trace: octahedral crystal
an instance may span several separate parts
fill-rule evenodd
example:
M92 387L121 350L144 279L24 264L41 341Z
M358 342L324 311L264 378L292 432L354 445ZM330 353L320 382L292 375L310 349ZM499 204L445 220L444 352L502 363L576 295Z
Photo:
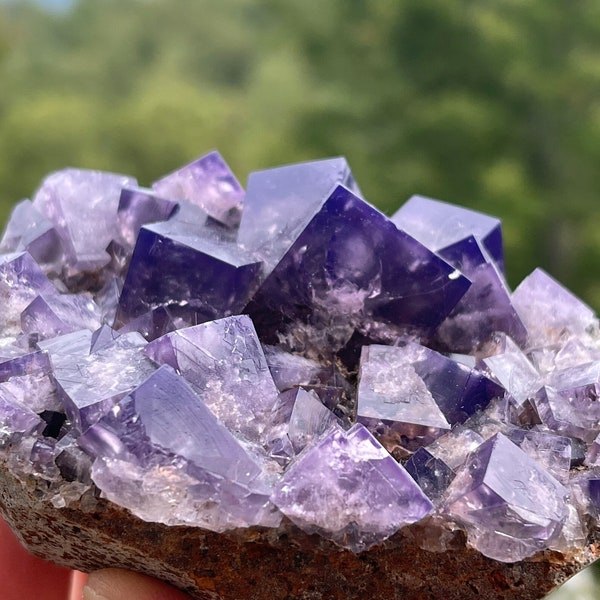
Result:
M450 486L445 509L448 515L467 528L470 543L487 556L503 561L508 553L514 561L518 561L551 544L559 536L561 528L567 517L566 497L568 490L502 434L498 433L480 446L467 460Z
M175 200L184 199L204 210L209 216L229 227L234 227L239 224L244 196L244 191L224 160L218 152L213 151L155 182L152 186L158 195Z
M225 318L172 332L148 344L144 352L157 364L167 364L178 371L192 386L204 402L226 427L255 441L261 441L263 432L270 422L272 411L277 401L277 390L274 384L259 340L251 320L245 315Z
M283 476L277 485L272 498L274 503L285 515L307 532L317 532L355 551L360 551L384 540L404 525L420 520L432 510L432 504L403 467L396 462L362 425L357 424L347 431L336 429L328 434L302 456Z
M32 198L17 205L1 243L0 268L0 459L29 486L35 480L37 500L61 508L78 505L92 512L99 495L149 521L221 531L258 526L264 543L281 543L300 529L350 550L359 553L381 543L407 525L420 522L405 535L424 534L420 546L440 549L462 529L469 544L491 559L511 563L548 549L566 553L582 546L600 517L600 409L600 329L593 311L541 270L534 271L511 295L503 275L502 236L498 219L423 197L412 197L390 220L362 197L345 159L336 158L260 171L250 176L246 194L218 152L210 153L157 181L147 190L125 175L69 169L49 175Z
M403 231L399 230L381 213L342 185L338 185L326 196L310 203L313 207L312 218L293 242L285 255L264 281L246 309L255 322L259 334L271 339L275 332L298 337L303 329L308 329L308 345L329 346L335 350L343 347L356 330L375 339L381 336L405 334L420 335L432 333L465 292L470 284L461 274ZM251 197L246 202L251 207Z
M252 456L197 397L187 383L165 364L126 396L80 438L80 443L95 459L91 476L107 497L145 519L174 525L183 524L206 527L214 531L253 525L277 525L279 519L269 504L270 487L262 472L259 458Z

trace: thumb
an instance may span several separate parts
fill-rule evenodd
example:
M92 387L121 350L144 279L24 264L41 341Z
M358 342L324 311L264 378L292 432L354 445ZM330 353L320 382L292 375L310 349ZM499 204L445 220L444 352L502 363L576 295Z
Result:
M167 584L144 575L120 569L103 569L90 574L86 585L83 589L83 600L191 600L188 596Z

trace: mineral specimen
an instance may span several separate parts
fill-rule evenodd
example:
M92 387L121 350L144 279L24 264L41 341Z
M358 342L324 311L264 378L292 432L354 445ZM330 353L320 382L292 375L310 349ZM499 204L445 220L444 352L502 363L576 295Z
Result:
M535 597L555 583L523 578L521 567L535 573L570 572L592 559L600 510L600 329L593 311L540 269L532 272L511 295L505 280L500 221L466 209L416 195L390 219L363 198L343 157L260 171L250 176L246 194L218 152L212 152L145 188L124 175L69 169L49 175L33 198L16 206L0 246L0 293L4 308L0 320L0 512L37 552L40 535L27 535L35 517L49 524L64 518L70 547L88 539L86 553L56 555L62 544L53 544L52 559L83 569L113 563L140 568L190 588L197 598L307 598L362 597L374 585L375 597L469 598L474 597ZM455 559L494 573L494 596L483 592L480 583L456 587L399 571L419 561L429 572L455 572ZM90 545L95 518L112 531L101 542L120 556L119 538L127 539L128 559L99 557ZM168 555L146 564L142 559L145 537L168 545ZM258 570L244 593L231 556ZM136 540L127 533L126 521L142 531ZM384 568L388 578L367 579Z

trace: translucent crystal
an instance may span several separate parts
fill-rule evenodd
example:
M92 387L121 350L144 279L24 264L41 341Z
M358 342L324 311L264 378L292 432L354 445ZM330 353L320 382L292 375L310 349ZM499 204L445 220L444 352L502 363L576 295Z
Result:
M272 410L277 402L278 392L274 384L259 340L251 320L245 315L225 318L178 330L149 343L144 352L157 364L167 364L176 369L187 379L202 400L227 428L257 442L261 442L266 427L270 422Z
M224 160L216 150L186 165L159 180L152 185L157 194L172 200L186 199L203 210L214 219L230 227L239 225L244 197L244 191Z
M567 489L555 479L537 463L502 434L498 433L481 445L469 458L449 487L445 510L446 514L467 529L469 543L486 556L504 562L517 562L552 544L558 537L568 514L566 503Z
M74 169L65 169L47 176L33 198L33 206L51 222L60 237L68 265L77 271L90 270L104 266L110 261L105 249L113 239L117 239L118 229L117 212L120 194L123 187L136 185L136 180L124 175L94 171Z
M96 458L92 470L92 479L109 499L129 509L142 519L174 525L191 525L217 531L253 525L276 526L280 519L269 502L270 486L264 479L260 457L251 455L229 431L225 428L199 399L183 378L165 364L115 406L80 438L79 442L87 452Z
M356 553L384 540L405 525L419 520L432 511L432 504L402 466L396 462L362 425L358 424L346 432L336 428L307 451L288 469L276 486L272 498L275 505L293 522L308 533L317 533Z

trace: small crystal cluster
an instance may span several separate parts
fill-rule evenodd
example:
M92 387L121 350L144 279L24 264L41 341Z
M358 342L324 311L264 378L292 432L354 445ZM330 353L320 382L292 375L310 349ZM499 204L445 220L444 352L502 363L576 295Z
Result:
M501 226L497 219L432 199L414 196L389 219L364 199L343 157L275 168L251 174L245 192L219 153L213 152L143 188L125 175L70 169L48 175L32 199L17 204L0 245L0 328L0 445L5 462L16 476L43 481L44 499L59 508L103 496L147 521L195 526L218 532L255 526L279 528L284 517L306 532L317 534L357 553L379 544L410 523L439 532L464 529L469 544L487 556L505 562L519 561L547 548L565 552L583 545L600 515L600 336L595 313L540 269L533 272L511 293L505 281Z

